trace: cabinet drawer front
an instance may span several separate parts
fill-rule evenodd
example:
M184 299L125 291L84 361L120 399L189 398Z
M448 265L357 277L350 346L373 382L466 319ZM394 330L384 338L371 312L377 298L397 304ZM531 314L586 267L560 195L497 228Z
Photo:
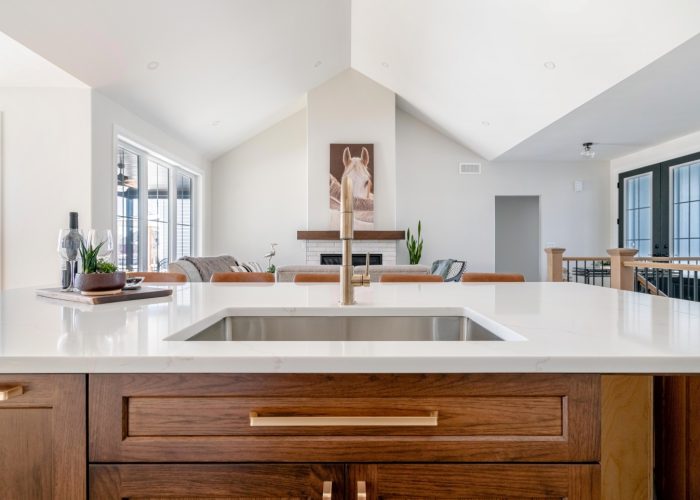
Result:
M385 461L597 461L599 457L599 377L594 375L382 375L153 375L90 375L90 456L92 461L308 461Z
M332 499L343 499L345 490L344 465L281 464L175 465L122 465L91 465L89 469L89 491L91 500L119 500L132 498L145 499L222 499L321 499L324 493L330 493Z
M143 397L128 398L126 436L220 436L321 435L325 436L352 435L380 436L385 435L496 436L547 436L554 437L563 435L566 397L556 396L544 397L495 396L489 397L435 398L291 398L187 397L183 398ZM252 425L251 415L258 417L262 425Z

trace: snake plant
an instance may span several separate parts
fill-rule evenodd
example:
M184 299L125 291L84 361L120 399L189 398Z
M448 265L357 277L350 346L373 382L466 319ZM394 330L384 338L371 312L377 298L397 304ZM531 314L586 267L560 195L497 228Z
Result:
M409 260L410 264L418 264L421 258L423 246L423 240L421 236L421 223L420 219L418 223L417 238L412 234L410 228L408 228L407 233L407 238L406 243L409 255Z

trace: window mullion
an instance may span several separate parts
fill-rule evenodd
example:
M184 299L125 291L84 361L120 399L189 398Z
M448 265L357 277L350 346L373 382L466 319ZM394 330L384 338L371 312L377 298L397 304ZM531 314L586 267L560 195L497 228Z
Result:
M150 158L147 154L143 153L139 157L139 178L140 182L139 191L139 240L138 244L139 270L148 271L148 179L148 163Z

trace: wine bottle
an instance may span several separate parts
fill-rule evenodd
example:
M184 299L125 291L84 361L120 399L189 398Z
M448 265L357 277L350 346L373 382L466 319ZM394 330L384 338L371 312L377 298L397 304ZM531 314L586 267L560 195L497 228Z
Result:
M73 283L78 267L78 254L83 240L79 231L78 212L69 212L69 227L70 231L65 240L64 246L68 254L72 261L66 260L62 262L62 287L65 289L69 288L71 283Z

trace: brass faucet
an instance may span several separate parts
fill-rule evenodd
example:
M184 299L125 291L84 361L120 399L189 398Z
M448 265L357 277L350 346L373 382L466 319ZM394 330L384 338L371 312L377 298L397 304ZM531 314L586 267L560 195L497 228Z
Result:
M340 239L342 242L342 264L340 268L341 305L351 305L355 303L354 298L354 287L361 286L369 286L370 282L369 269L369 252L366 256L365 269L365 274L354 274L352 260L353 218L353 194L352 179L346 176L342 178L341 187L340 214Z

